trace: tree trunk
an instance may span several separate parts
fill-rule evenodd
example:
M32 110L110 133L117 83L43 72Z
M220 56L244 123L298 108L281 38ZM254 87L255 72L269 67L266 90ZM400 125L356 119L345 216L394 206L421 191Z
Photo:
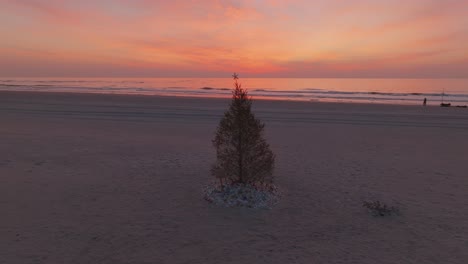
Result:
M238 147L238 151L239 157L238 155L239 161L238 159L239 173L239 181L240 183L244 183L243 178L243 168L242 159L243 155L242 144L242 129L240 119L239 117L239 123L238 121L239 129L239 136Z

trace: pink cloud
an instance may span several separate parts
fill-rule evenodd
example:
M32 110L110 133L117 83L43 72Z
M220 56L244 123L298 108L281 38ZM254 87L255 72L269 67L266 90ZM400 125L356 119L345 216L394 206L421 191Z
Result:
M163 73L218 74L238 69L258 75L285 76L366 76L370 75L395 76L413 74L418 76L462 74L465 64L459 61L468 59L468 54L462 52L468 40L468 19L464 13L468 6L467 1L452 1L442 2L426 0L404 1L380 1L360 0L349 2L334 0L325 2L303 1L280 1L272 0L256 2L244 0L160 1L138 0L93 1L89 0L78 1L0 0L0 33L6 38L0 45L0 55L9 57L9 62L24 66L22 71L17 67L17 74L32 75L40 63L67 64L68 74L73 74L73 64L79 65L96 63L100 65L98 71L105 75L118 65L121 73L127 68L130 75L138 75L137 71ZM436 67L427 65L445 65L451 72L440 67L440 73L435 72Z

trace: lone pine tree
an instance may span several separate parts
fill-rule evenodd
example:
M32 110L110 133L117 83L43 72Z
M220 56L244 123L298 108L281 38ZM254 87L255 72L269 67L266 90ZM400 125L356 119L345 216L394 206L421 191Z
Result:
M273 182L273 172L275 157L263 135L264 125L260 120L256 119L251 110L252 100L247 94L247 90L243 89L238 81L238 76L235 72L233 76L235 88L232 93L232 100L228 110L226 111L217 128L213 144L216 149L217 159L211 170L213 175L218 178L222 185L231 183L250 184L269 184Z

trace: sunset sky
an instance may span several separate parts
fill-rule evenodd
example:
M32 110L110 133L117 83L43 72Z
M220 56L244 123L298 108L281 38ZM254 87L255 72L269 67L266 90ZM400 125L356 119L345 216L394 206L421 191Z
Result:
M135 0L0 0L0 76L25 77L223 77L235 71L246 77L393 77L427 78L468 77L468 0L363 0L341 1L337 0L317 1L308 0L286 1L275 0L255 1L235 0L163 1Z

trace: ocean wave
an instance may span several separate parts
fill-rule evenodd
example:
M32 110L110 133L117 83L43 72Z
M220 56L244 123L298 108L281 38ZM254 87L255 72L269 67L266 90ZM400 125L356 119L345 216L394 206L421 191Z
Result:
M210 80L204 81L200 81L198 88L193 88L193 86L184 86L185 80L174 80L168 85L158 80L149 81L135 80L68 80L50 79L46 80L42 79L37 80L29 79L5 79L0 80L0 90L13 91L47 91L52 92L57 91L62 92L126 94L159 95L174 95L212 97L225 97L230 95L231 88L222 87L211 85ZM460 88L457 92L452 93L411 91L407 92L398 92L381 89L366 91L363 89L350 90L328 89L318 88L276 89L265 87L257 87L249 89L248 87L249 94L257 98L270 98L290 100L315 101L327 100L348 101L381 101L418 102L425 98L430 102L440 101L443 95L446 101L457 103L468 103L468 90L465 94Z
M468 98L468 94L456 93L434 93L412 92L407 93L395 92L365 91L351 91L329 90L315 88L306 90L284 90L259 88L249 91L253 95L277 96L294 97L334 97L347 98L351 97L355 98L361 96L368 98L372 98L376 96L383 97L441 97L442 95L446 97L453 97ZM190 94L194 92L194 89L187 87L179 86L157 87L120 86L115 84L88 86L65 85L55 84L45 84L41 81L37 81L36 84L22 84L3 81L3 83L0 83L0 87L21 87L26 89L29 88L65 89L68 90L75 89L76 91L85 90L114 91L119 90L155 92L160 92L176 90ZM232 89L221 87L222 88L204 86L198 89L205 92L214 92L212 93L229 91ZM79 83L79 81L68 81L68 83ZM136 84L141 82L132 82Z
M19 87L24 85L12 84L0 84L0 87Z
M199 89L204 90L211 90L224 91L228 91L232 89L227 88L222 88L206 87L202 87Z

